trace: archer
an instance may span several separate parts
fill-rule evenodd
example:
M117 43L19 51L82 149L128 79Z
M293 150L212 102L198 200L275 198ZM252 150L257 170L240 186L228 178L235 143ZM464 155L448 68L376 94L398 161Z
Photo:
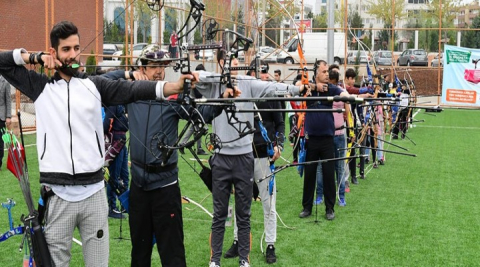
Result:
M200 138L206 133L204 127L206 122L209 122L222 111L221 107L207 106L200 106L197 111L196 107L164 99L159 101L149 100L142 100L132 103L127 106L130 128L130 152L132 180L130 186L128 206L130 234L132 244L131 259L131 266L151 266L152 244L156 243L162 266L180 267L186 265L180 185L178 181L178 155L177 150L186 147L191 149L196 140ZM157 44L150 44L143 49L137 61L138 69L129 77L138 80L165 81L165 69L171 61ZM194 129L194 140L182 145L181 141L184 130L179 137L178 129L179 119L187 120L187 128L190 124ZM123 71L108 72L105 77L116 80L123 78Z
M238 114L239 118L224 110L221 115L215 118L212 124L214 133L221 141L222 147L216 151L211 159L212 173L212 192L214 213L212 222L210 267L220 266L220 261L222 250L230 193L233 185L235 192L235 210L238 228L238 250L240 266L245 267L249 266L250 238L250 209L251 205L254 175L254 159L252 145L252 130L246 128L254 124L253 113ZM244 98L283 95L287 93L298 95L300 91L299 87L282 84L257 80L253 77L240 75L237 76L238 86L233 86L230 79L226 84L221 84L220 79L225 78L231 79L231 76L223 77L207 72L199 72L196 87L206 98L228 97L236 92L242 92L237 98ZM227 58L228 52L226 47L217 54L218 63L224 70L239 63L237 59ZM239 103L236 107L249 109L253 108L253 102Z
M189 75L184 75L176 82L171 83L146 81L142 82L114 81L96 76L90 77L78 72L80 52L80 37L77 27L71 22L63 21L56 24L50 32L51 47L48 55L42 52L31 54L22 48L0 53L0 74L34 102L36 110L37 132L37 150L39 161L40 183L54 194L48 199L44 231L54 266L69 266L71 255L70 251L73 233L76 227L80 230L83 243L83 255L86 266L108 266L109 247L108 208L104 187L102 167L104 163L104 146L101 110L102 105L111 105L124 104L138 100L159 99L182 91L184 78L193 78ZM25 69L24 64L38 64L55 71L53 78Z

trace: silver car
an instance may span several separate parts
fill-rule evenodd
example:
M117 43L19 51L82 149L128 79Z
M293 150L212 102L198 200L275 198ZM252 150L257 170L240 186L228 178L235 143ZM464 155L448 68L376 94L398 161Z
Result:
M428 66L428 59L426 51L422 49L407 49L400 55L397 61L397 65L400 66Z
M373 60L375 61L377 65L392 65L392 60L393 56L391 51L381 50L374 52L373 56Z
M368 55L366 51L362 51L352 50L354 51L350 51L347 56L347 64L356 64L357 60L357 56L358 58L359 56L358 63L362 64L367 64L367 62L370 63L371 59L369 55Z
M431 67L439 67L437 66L443 67L443 57L442 55L444 54L440 54L436 56L435 57L432 61L431 63Z

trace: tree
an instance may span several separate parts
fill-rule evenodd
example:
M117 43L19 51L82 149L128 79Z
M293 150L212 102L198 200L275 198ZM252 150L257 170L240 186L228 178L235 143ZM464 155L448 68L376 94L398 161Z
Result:
M86 73L90 75L95 74L96 70L96 60L94 55L93 57L94 52L92 49L90 53L91 55L87 57L86 64L87 65L86 69Z
M364 25L361 17L357 11L353 11L350 15L349 17L351 18L350 23L350 27L352 32L348 34L348 41L350 44L354 43L358 45L354 39L352 35L352 33L355 34L356 37L361 37L363 33L362 32ZM357 48L353 47L351 48L355 49Z
M280 42L280 35L278 30L274 30L273 28L278 28L281 24L282 19L283 21L283 16L272 16L274 15L282 8L278 6L277 2L274 3L271 3L267 6L266 11L266 16L265 33L267 37L265 39L265 45L273 47L277 47Z
M107 22L104 18L104 43L116 43L123 42L124 38L124 30L119 27L116 23L115 21L111 22Z
M392 25L392 0L376 0L374 1L366 1L369 5L368 13L374 16L378 19L382 19L386 25ZM406 1L395 1L394 13L394 17L395 21L403 19L408 15L405 11L405 5Z
M327 14L325 13L321 13L323 14L317 14L313 19L312 25L313 27L313 32L326 32L326 28L328 28L327 21Z
M378 34L379 41L382 46L382 49L387 50L391 50L391 46L390 46L392 39L391 35L392 33L392 28L391 24L385 24L384 27ZM395 31L394 34L394 40L398 39L397 33Z
M480 31L476 30L478 31L468 31L465 33L465 37L463 39L462 45L463 47L472 48L480 48ZM480 29L480 16L477 16L472 22L471 26L468 28L473 29Z
M177 13L175 9L169 8L168 9L164 9L165 25L165 29L163 35L163 43L165 44L169 44L170 42L170 34L174 31L178 30L177 15Z
M153 16L155 15L153 11L150 9L145 1L136 1L135 4L135 14L134 19L138 22L137 39L139 40L143 40L140 42L147 42L148 39L151 39L151 21Z

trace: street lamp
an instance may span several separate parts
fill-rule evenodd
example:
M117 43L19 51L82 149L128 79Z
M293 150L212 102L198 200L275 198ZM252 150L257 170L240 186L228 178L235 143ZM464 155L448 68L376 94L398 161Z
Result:
M163 8L164 4L164 0L145 0L145 1L150 9L154 11L159 11Z

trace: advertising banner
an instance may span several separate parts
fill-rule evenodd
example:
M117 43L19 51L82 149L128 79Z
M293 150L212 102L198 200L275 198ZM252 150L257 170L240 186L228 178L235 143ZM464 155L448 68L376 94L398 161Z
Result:
M465 106L480 107L480 64L478 64L480 60L480 49L475 49L445 45L445 52L443 56L443 68L442 104L461 106Z

